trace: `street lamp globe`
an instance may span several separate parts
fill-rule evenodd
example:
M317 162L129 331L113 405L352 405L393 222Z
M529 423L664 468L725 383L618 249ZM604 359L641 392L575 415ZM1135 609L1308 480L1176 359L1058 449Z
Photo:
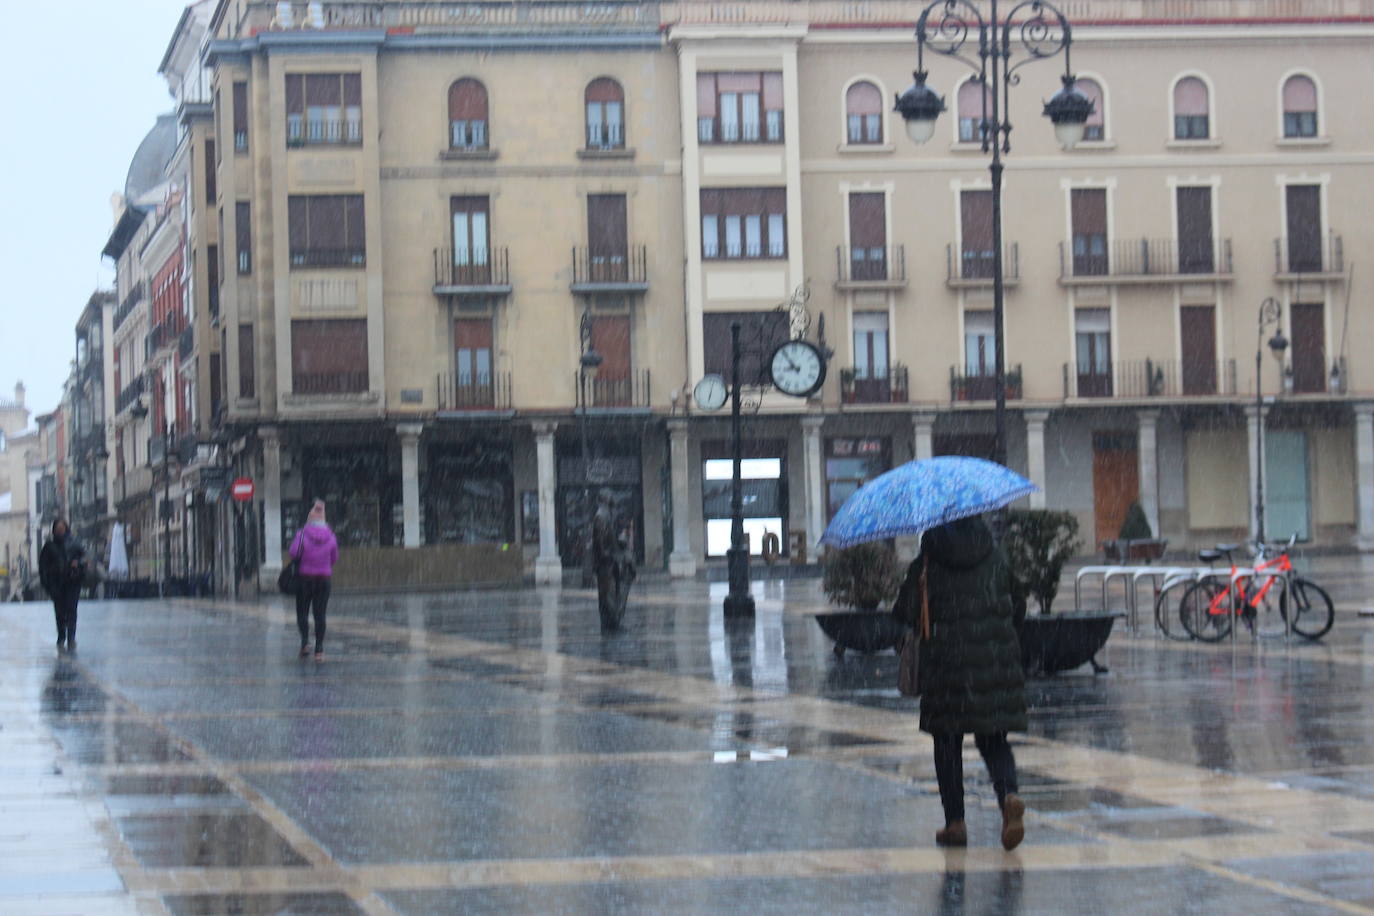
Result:
M1281 362L1289 345L1289 341L1283 333L1282 329L1278 329L1268 342L1269 347L1273 356Z
M945 110L945 103L942 97L929 88L925 82L927 74L919 70L914 73L914 83L896 98L895 110L903 117L907 134L914 143L921 145L929 141L933 136L936 122L941 112Z
M603 356L595 349L589 349L580 356L580 364L586 377L594 379L600 366L604 360Z
M1094 102L1074 87L1076 79L1073 75L1067 74L1062 77L1063 88L1044 104L1043 114L1053 122L1056 138L1063 149L1071 149L1081 142L1085 133L1086 122L1094 108Z

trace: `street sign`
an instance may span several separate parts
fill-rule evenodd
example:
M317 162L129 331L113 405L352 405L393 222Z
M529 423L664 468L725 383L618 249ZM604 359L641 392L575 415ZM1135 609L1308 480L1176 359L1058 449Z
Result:
M243 477L234 480L231 489L231 495L235 501L244 502L250 501L253 497L255 490L254 483L251 478Z

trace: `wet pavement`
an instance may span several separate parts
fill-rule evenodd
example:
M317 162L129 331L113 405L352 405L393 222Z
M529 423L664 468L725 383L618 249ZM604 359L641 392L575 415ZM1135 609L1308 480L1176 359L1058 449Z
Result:
M0 606L0 913L941 913L1374 913L1374 621L1355 612L1373 603L1374 558L1313 559L1305 569L1337 599L1337 626L1320 644L1267 639L1204 646L1118 630L1101 656L1111 673L1095 677L1087 668L1030 683L1031 733L1013 737L1029 811L1026 843L1011 855L1000 850L995 800L971 741L965 751L971 848L946 852L932 842L942 821L927 738L916 729L916 702L897 695L893 654L836 656L810 615L826 609L816 581L757 584L754 620L724 621L722 584L639 583L622 633L602 637L591 592L500 591L437 595L335 597L325 662L297 658L294 616L275 595L253 604L192 600L82 604L78 654L56 655L48 606Z

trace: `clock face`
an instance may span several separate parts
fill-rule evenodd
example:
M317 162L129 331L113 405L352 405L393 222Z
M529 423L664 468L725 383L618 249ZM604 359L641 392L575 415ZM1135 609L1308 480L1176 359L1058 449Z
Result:
M693 397L699 407L708 410L716 410L724 404L727 396L727 387L723 378L718 374L708 374L701 379L695 387Z
M826 372L825 360L814 345L804 340L791 340L783 343L775 349L769 363L773 384L784 393L798 398L808 396L820 388L824 381Z

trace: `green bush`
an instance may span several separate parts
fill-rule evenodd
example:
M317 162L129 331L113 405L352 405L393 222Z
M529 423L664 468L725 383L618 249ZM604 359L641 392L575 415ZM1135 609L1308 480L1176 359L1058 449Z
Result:
M1118 534L1118 540L1143 540L1150 539L1154 536L1147 517L1143 509L1138 502L1132 502Z
M1060 578L1065 564L1081 547L1078 520L1072 513L1039 509L1009 510L1002 543L1011 568L1013 592L1020 601L1034 595L1042 614L1049 614L1058 590Z
M882 604L894 599L902 581L894 549L885 542L875 542L838 550L827 551L824 558L823 590L830 602L843 607L853 607L865 610L875 610Z

